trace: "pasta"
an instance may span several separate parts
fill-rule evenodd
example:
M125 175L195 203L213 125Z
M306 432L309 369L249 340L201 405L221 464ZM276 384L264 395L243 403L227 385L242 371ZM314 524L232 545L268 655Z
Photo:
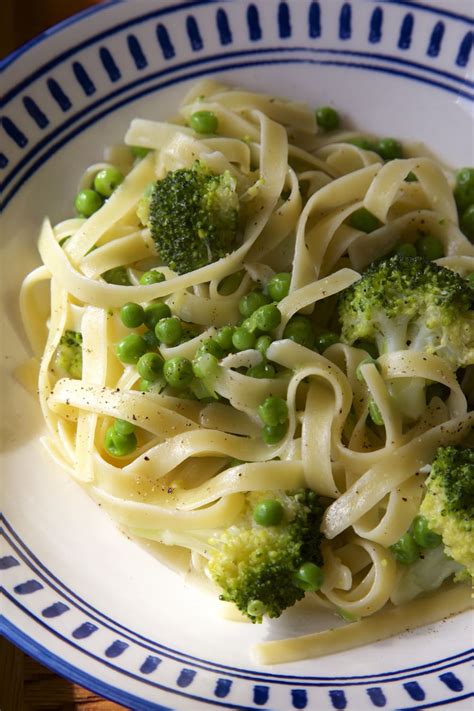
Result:
M409 349L383 353L370 361L365 345L323 340L335 331L337 296L357 283L366 267L393 252L401 240L412 249L422 234L434 237L443 254L435 262L466 278L474 272L474 248L459 227L451 172L432 159L416 155L385 161L373 146L363 146L355 133L318 130L313 111L304 104L234 89L204 79L188 93L172 122L133 120L124 141L141 155L136 161L124 146L107 149L105 160L87 169L79 186L87 194L100 172L120 165L121 182L90 216L65 220L54 226L45 218L38 241L42 264L24 279L20 307L37 365L39 398L47 429L43 442L53 459L83 486L128 535L154 542L178 568L204 580L217 595L209 570L209 542L216 533L239 523L251 496L309 488L324 502L321 582L305 596L312 601L307 614L316 615L318 607L332 609L352 624L314 635L259 644L255 654L262 663L281 662L348 649L466 609L471 601L467 585L450 583L434 593L429 606L425 598L394 606L404 567L391 548L406 534L420 510L426 474L439 446L472 444L472 361L461 383L449 363L436 354ZM139 215L148 186L177 171L192 171L197 164L214 175L226 175L226 187L239 197L238 241L220 258L184 271L161 259L151 224ZM143 313L153 304L165 315L159 354L168 363L195 363L185 388L178 387L177 374L143 378L136 363L146 352L124 353L131 330L140 349L144 341ZM258 348L252 329L241 335L243 346L236 346L245 296L256 293L269 306L263 287L282 272L288 277L278 302L278 322L263 331ZM418 417L407 420L393 395L409 380L442 385L448 396L427 398ZM262 437L262 404L269 400L285 403L284 417ZM312 324L319 349L291 334L294 323ZM201 347L217 336L234 339L219 357ZM39 287L46 281L51 289L48 319L38 304ZM357 227L357 216L369 214L375 225L371 230ZM157 367L156 354L147 367Z

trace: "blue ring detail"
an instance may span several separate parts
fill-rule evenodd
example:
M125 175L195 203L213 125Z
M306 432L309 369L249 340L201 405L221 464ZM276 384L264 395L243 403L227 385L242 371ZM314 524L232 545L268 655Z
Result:
M464 686L460 679L452 672L446 672L440 675L439 674L439 679L452 691L459 692L464 690Z
M94 83L90 77L88 73L84 67L79 61L75 61L72 65L73 72L76 79L79 84L84 92L85 96L91 96L96 92L96 88Z
M321 11L319 2L313 0L309 8L308 15L309 37L315 39L321 37Z
M42 616L48 619L54 618L59 616L70 610L69 606L61 602L56 602L41 611Z
M203 49L204 44L200 32L198 24L194 16L190 15L186 17L186 28L192 51L198 51Z
M435 702L413 706L400 708L396 711L420 711L423 709L429 709L437 707L443 707L443 709L448 705L456 703L460 701L469 699L473 698L474 694L470 693L462 696L457 696Z
M31 579L15 586L13 589L16 594L21 595L28 595L38 591L45 587L37 580Z
M259 13L258 9L255 4L250 4L247 9L246 16L249 34L249 39L252 41L257 41L261 40L262 36L262 30L260 24Z
M29 141L25 135L9 117L3 116L1 119L2 126L9 137L15 142L18 147L22 148L26 146Z
M397 47L402 50L407 50L411 47L412 36L414 24L414 17L412 13L407 13L404 18L401 26L399 38Z
M292 32L291 23L290 10L289 6L287 2L280 2L278 7L277 22L278 22L279 36L280 38L285 39L291 37Z
M83 623L72 632L72 637L79 640L84 639L88 637L99 629L97 625L89 622Z
M196 670L185 668L181 670L176 683L181 688L187 688L193 682L196 675Z
M368 41L373 44L381 42L382 36L383 14L382 7L376 7L373 12L371 17Z
M329 693L330 699L333 707L339 711L345 709L347 705L347 701L345 693L343 690L330 690Z
M44 129L49 123L49 119L30 96L24 96L23 99L23 103L25 108L27 112L35 122L39 128Z
M128 49L134 61L136 68L140 70L148 66L148 61L139 41L134 34L129 34L127 37L127 43Z
M373 705L380 708L385 706L387 702L386 698L384 693L380 687L371 687L366 690L369 697Z
M11 555L8 555L1 558L0 559L0 570L6 570L20 565L19 561Z
M49 91L51 95L63 112L67 111L71 108L72 104L69 98L65 93L62 88L57 81L53 78L49 78L47 81L47 86Z
M456 60L456 65L463 67L467 66L469 61L473 45L474 45L474 32L471 31L466 34L461 43Z
M440 53L442 41L444 36L445 29L445 25L443 21L438 21L435 25L433 29L431 34L428 48L426 54L431 57L437 57Z
M149 655L145 660L140 667L140 672L147 675L153 673L158 667L161 663L162 660L158 657L153 655Z
M347 40L351 38L352 32L352 8L350 4L346 2L342 5L339 18L339 38L342 40Z
M225 698L229 693L231 689L233 681L229 679L219 678L216 683L214 691L214 695L219 698Z
M162 23L158 23L156 29L156 34L158 42L162 51L163 56L165 60L169 60L175 56L175 50L170 38L168 31Z
M111 82L114 83L121 79L121 72L114 59L109 49L105 47L100 47L99 52L99 56L102 64Z
M6 155L2 153L0 153L0 169L4 169L8 165L9 161Z
M417 681L411 681L403 684L403 686L412 699L417 701L421 701L425 699L425 692Z
M220 8L216 11L216 23L219 36L220 45L224 46L233 43L233 38L227 14L224 9Z
M294 708L298 709L302 709L306 708L308 702L307 693L306 689L292 689L291 692L292 704Z
M115 658L119 656L128 648L129 648L129 644L121 640L115 640L105 651L105 656L108 658Z
M269 697L269 692L270 690L268 686L262 685L254 685L253 690L253 702L259 706L265 705L268 701Z

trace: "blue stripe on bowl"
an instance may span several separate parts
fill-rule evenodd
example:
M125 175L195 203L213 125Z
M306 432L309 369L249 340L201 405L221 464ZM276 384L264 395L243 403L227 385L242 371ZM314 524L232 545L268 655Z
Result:
M352 8L350 3L344 3L341 8L339 19L339 38L342 40L346 40L350 39L352 32Z
M253 702L258 705L261 706L265 705L268 701L269 697L269 687L264 685L254 685L253 690Z
M127 37L127 45L130 53L134 61L136 68L140 70L144 68L148 65L148 61L144 53L140 43L136 36L130 33Z
M87 638L99 629L97 625L89 622L83 623L72 632L72 638L79 640Z
M411 681L403 684L403 686L412 699L417 701L421 701L425 699L425 693L417 681Z
M347 701L345 693L343 690L329 690L329 694L331 702L334 708L340 710L345 709L347 705Z
M432 31L430 38L426 54L431 57L436 57L439 55L444 34L445 30L445 25L443 21L438 21L435 25Z
M250 41L259 41L262 37L262 30L260 24L259 13L258 9L254 4L250 4L247 9L247 13L246 15Z
M220 44L224 46L232 43L233 39L231 30L227 14L225 10L221 8L219 8L216 13L216 24L219 36Z
M407 13L404 17L401 25L399 37L398 42L398 48L402 50L408 50L411 46L414 23L414 17L412 13Z
M48 619L55 618L61 615L70 610L69 606L62 602L56 602L41 611L42 616Z
M104 653L107 658L115 658L121 655L129 646L129 644L121 640L115 640L111 645L107 647Z
M33 579L17 585L13 588L14 592L20 595L28 595L44 588L44 586L38 581Z
M287 2L280 2L278 9L278 13L277 18L279 33L280 38L285 39L291 37L292 31L291 24L290 11L289 6Z
M5 570L10 568L15 567L20 565L19 561L11 555L6 555L8 556L1 557L0 560L0 570ZM4 155L5 160L7 160L5 156Z
M474 32L469 31L464 37L460 45L458 53L456 59L456 64L461 67L467 66L474 43Z
M25 135L9 117L3 116L1 119L2 126L9 137L15 142L18 147L22 148L26 146L29 141Z
M79 61L75 61L72 66L73 72L76 79L79 84L84 92L86 96L91 96L96 92L96 88L94 83L90 77L88 73L84 67Z
M6 155L2 153L0 153L0 168L3 169L8 166L9 161Z
M156 27L156 33L157 39L161 49L163 56L165 60L169 60L175 56L175 49L172 43L168 32L166 28L162 23L158 23Z
M153 673L158 667L161 663L162 660L158 657L154 655L149 655L145 660L140 667L140 672L147 675Z
M452 691L460 692L464 688L463 684L459 678L455 674L451 672L446 672L440 675L439 674L439 679Z
M52 97L61 109L64 112L68 111L72 105L71 101L57 81L53 78L49 78L47 81L47 86L50 93Z
M180 688L185 688L189 686L193 681L196 675L196 670L185 668L181 670L176 682Z
M232 686L232 680L229 679L219 678L216 683L214 691L214 695L219 698L225 698L229 693Z
M291 691L292 703L293 707L297 709L302 709L306 708L308 702L307 693L305 689L292 689Z
M382 37L383 11L381 7L376 7L373 11L370 21L370 26L368 39L370 43L377 43L381 41Z
M39 128L43 129L50 123L48 118L31 97L27 96L23 97L24 108L30 116L35 122Z
M99 56L102 64L111 82L115 83L122 77L121 72L116 62L109 49L105 47L100 47L99 52Z
M309 36L314 39L321 36L321 13L320 6L319 2L313 1L310 5L308 14Z
M186 28L192 51L198 51L202 49L204 45L200 32L198 24L194 16L190 15L186 18Z
M366 690L369 697L373 705L377 707L384 707L387 702L385 695L380 687L371 687Z

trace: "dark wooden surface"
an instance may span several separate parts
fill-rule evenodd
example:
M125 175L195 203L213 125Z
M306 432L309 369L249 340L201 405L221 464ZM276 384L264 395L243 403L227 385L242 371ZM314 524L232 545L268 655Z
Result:
M124 708L62 678L26 655L4 639L0 638L0 711L119 711ZM0 57L4 57L17 48L47 28L89 6L97 3L90 0L0 0Z

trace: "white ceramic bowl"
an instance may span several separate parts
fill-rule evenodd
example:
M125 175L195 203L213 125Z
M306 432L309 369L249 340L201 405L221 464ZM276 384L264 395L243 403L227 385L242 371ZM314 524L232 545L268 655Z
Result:
M470 683L468 661L472 632L466 615L364 648L326 658L268 668L255 666L248 657L249 644L277 633L296 632L292 616L272 627L235 624L216 619L213 604L125 537L88 497L46 458L38 441L43 426L36 402L13 380L13 368L28 356L18 312L18 290L23 276L39 262L35 246L40 221L46 212L54 222L70 214L77 180L84 167L100 156L104 145L121 140L131 117L166 118L188 87L201 76L215 76L230 83L340 108L346 122L375 133L421 140L452 165L472 164L473 83L469 68L472 39L470 0L409 2L405 0L301 0L135 1L111 1L71 19L34 40L5 61L0 163L2 179L2 306L4 318L2 344L2 492L4 536L0 568L5 595L2 601L2 632L25 651L63 675L133 709L270 708L274 710L305 709L428 708L448 704L467 709Z

